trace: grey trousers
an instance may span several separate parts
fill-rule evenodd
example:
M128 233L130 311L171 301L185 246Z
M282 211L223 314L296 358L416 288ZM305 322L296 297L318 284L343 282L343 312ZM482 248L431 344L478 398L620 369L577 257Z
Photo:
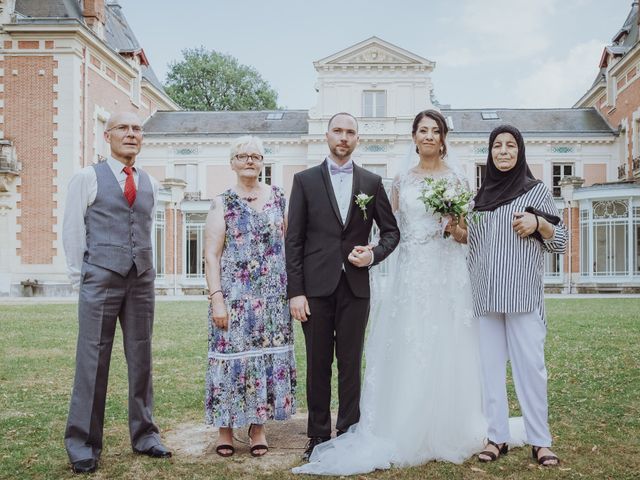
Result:
M131 444L134 449L144 451L160 443L159 431L152 418L153 399L151 342L155 303L154 288L155 271L151 268L138 278L135 265L126 277L100 267L84 263L82 269L78 310L79 327L76 358L76 372L65 435L65 446L71 463L90 458L99 459L101 453L106 395L111 354L116 324L119 318L123 334L124 352L127 360L129 392L128 412Z

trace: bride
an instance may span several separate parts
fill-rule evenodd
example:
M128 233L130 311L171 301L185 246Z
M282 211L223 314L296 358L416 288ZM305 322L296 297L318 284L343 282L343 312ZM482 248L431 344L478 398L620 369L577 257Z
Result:
M384 292L380 291L379 278L373 280L371 323L365 349L366 369L360 405L361 420L340 436L315 448L308 464L293 469L294 473L342 475L362 473L398 466L413 466L436 460L460 463L482 450L487 426L481 410L481 392L477 324L472 315L471 291L465 258L466 231L458 227L454 220L444 228L451 236L444 238L439 218L427 212L419 197L423 179L448 177L461 182L467 181L445 161L447 125L444 117L438 111L426 110L415 116L412 134L420 160L418 164L395 177L391 197L401 233L395 264L390 267Z

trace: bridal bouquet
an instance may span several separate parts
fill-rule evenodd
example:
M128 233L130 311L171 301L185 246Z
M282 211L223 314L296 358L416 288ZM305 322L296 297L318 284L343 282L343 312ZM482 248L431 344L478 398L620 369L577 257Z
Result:
M473 192L469 190L462 184L447 178L434 179L427 177L424 181L419 198L424 204L428 213L438 214L442 217L448 216L457 217L465 216L469 219L474 219L473 211ZM449 234L445 232L445 238ZM447 226L445 222L443 229Z

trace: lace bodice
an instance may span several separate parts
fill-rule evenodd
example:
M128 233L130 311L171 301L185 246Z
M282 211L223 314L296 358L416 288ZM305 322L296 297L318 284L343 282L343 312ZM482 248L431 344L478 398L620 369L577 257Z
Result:
M440 215L428 213L422 201L418 199L422 189L424 177L410 171L395 177L392 187L392 201L394 210L396 214L401 235L401 242L423 243L441 235L441 228ZM450 170L442 174L435 176L435 178L451 177L458 182L466 183L466 179Z

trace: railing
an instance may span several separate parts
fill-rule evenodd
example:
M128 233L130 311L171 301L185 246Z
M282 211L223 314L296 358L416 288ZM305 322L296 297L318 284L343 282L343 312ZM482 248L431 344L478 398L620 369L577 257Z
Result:
M200 191L195 191L197 192L185 192L184 195L184 200L187 201L200 201L202 196Z
M618 179L622 179L626 178L626 165L624 164L618 166Z
M632 169L634 173L635 174L640 172L640 157L635 157L637 158L633 158L632 163Z

